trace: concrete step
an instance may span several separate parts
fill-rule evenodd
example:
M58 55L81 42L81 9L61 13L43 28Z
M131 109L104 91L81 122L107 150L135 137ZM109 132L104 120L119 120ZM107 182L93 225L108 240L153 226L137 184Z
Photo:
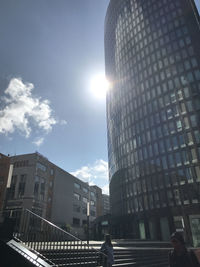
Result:
M153 242L154 246L150 247L151 242L121 242L119 247L118 244L114 243L114 253L115 263L113 267L124 267L128 266L139 267L168 267L168 255L170 248L169 246L163 247L157 247L155 246L163 242ZM71 246L69 250L61 248L62 249L57 249L57 248L49 250L43 250L42 254L56 264L63 267L68 266L89 266L87 267L95 266L99 259L98 254L97 256L96 251L91 248L91 250L87 249L81 249L77 250L77 246ZM100 249L101 244L97 241L95 248ZM140 243L140 246L136 247L136 243ZM93 246L94 242L90 245Z

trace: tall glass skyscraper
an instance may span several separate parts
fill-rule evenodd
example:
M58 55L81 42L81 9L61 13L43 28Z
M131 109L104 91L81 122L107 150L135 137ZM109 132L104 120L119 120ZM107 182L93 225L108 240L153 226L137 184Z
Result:
M105 21L105 51L106 75L113 85L107 96L107 119L110 186L111 206L113 219L112 234L117 237L142 238L168 240L170 233L176 229L184 232L187 239L195 245L200 245L200 21L194 0L110 0Z

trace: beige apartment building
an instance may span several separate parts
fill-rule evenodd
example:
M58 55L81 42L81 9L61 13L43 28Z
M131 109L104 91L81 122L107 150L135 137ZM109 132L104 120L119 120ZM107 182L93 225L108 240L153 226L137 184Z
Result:
M87 221L87 210L88 202L90 207L89 220L91 222L103 213L102 206L102 190L96 186L91 186L55 165L42 155L37 152L36 153L20 155L8 157L10 166L13 166L10 184L7 187L7 191L4 205L6 210L9 210L21 208L26 208L61 227L66 228L71 231L71 233L81 238L85 238L86 227Z

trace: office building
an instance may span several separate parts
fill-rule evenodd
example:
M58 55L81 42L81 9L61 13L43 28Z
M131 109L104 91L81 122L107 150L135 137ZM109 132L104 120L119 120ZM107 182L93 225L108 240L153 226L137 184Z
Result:
M110 199L109 195L104 194L102 195L103 209L103 215L111 214L110 213Z
M200 200L200 21L194 0L110 0L105 21L105 54L106 74L112 86L107 95L107 119L110 189L111 210L113 219L112 235L118 237L127 237L157 240L168 240L171 232L176 229L184 232L187 240L197 246L200 242L200 212L199 208Z

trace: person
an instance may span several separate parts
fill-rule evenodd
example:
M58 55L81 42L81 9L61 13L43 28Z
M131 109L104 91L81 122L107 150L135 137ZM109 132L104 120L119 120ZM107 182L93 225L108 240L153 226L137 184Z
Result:
M106 235L105 236L105 241L102 245L100 250L105 256L103 258L103 267L111 267L114 262L114 257L113 246L111 240L111 238L109 234L108 234Z
M173 249L169 254L169 266L172 267L200 267L200 265L196 256L193 250L188 250L185 245L185 242L183 236L178 232L176 232L171 235L171 243L173 247Z

